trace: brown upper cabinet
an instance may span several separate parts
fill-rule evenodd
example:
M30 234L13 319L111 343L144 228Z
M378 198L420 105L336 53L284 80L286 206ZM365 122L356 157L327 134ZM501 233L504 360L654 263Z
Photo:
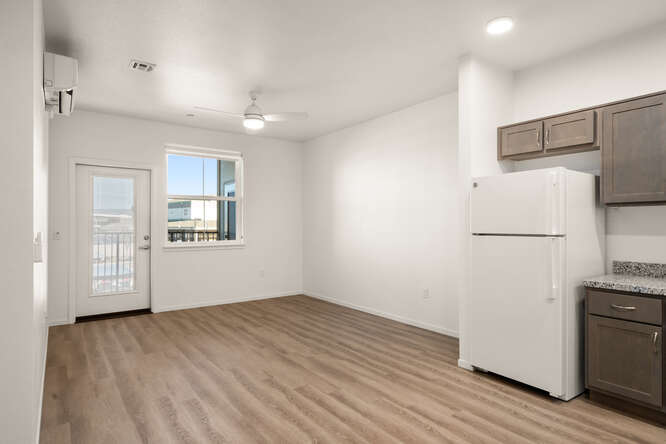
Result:
M562 114L542 119L498 128L498 159L523 160L577 152L595 150L599 148L600 133L597 121L597 110L592 109L577 112Z
M545 133L544 145L546 152L585 145L590 145L594 144L596 135L595 131L596 125L596 111L592 110L574 113L551 118L544 120L544 129Z
M538 121L517 125L499 129L500 152L500 156L505 157L520 155L526 155L543 152L543 121Z
M602 182L602 192L603 202L607 204L666 202L666 93L654 96L642 98L606 107L603 111Z
M498 127L498 160L522 160L601 149L601 201L608 205L666 204L666 91L651 94L570 112L505 126Z

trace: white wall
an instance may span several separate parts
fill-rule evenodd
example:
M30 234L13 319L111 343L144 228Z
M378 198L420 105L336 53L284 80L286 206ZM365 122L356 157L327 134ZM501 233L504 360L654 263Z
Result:
M494 175L510 172L512 167L510 162L497 160L497 126L509 123L512 116L513 84L513 73L509 71L479 58L469 55L461 58L459 62L458 88L459 94L459 114L460 150L469 153L469 176L474 177Z
M35 335L33 380L35 384L33 388L33 409L36 413L33 428L38 437L40 427L44 373L45 367L48 328L46 324L48 291L48 237L49 229L48 225L49 215L49 148L48 137L50 120L45 108L43 88L43 54L45 46L42 0L35 0L33 14L34 25L33 30L33 186L33 236L40 232L42 239L42 262L33 264L33 327Z
M453 93L306 142L304 148L303 180L304 200L304 288L306 293L449 334L457 334L458 191L457 186L457 95ZM424 300L423 289L429 289L430 298Z
M2 309L0 313L0 400L0 430L2 442L21 443L35 442L38 436L40 403L45 346L45 264L33 264L32 255L33 230L46 229L46 208L48 151L46 141L47 125L41 88L42 76L41 64L44 39L41 1L7 0L0 5L0 60L11 61L11 69L0 70L0 83L11 88L12 106L0 107L0 131L1 135L0 161L4 167L0 180L2 195L2 210L3 254L0 260L0 280L2 284Z
M514 84L514 122L654 92L666 89L666 58L661 56L666 46L666 27L662 25L616 39L516 73ZM607 272L613 260L634 260L666 263L666 206L607 208ZM600 170L600 156L599 152L588 153L515 163L515 168L519 170L561 165L580 170Z
M466 331L467 325L466 319L467 315L466 304L470 275L470 259L471 237L468 215L470 189L473 177L502 174L511 171L511 162L497 160L497 126L510 122L513 102L513 73L473 55L466 55L459 60L458 79L458 129L460 143L458 147L458 189L459 221L457 239L459 246L459 257L457 261L457 269L459 301L459 366L471 369L469 361L469 348Z
M51 153L51 234L60 230L63 239L51 242L49 278L49 323L67 322L68 312L68 295L69 195L69 159L78 157L145 165L154 168L153 205L151 209L152 245L152 309L158 311L202 305L218 304L235 300L300 293L302 289L302 243L301 144L271 139L204 130L107 114L76 110L72 116L53 120L50 133ZM218 249L187 251L163 250L166 234L165 143L172 143L239 151L244 154L245 174L245 228L246 246L241 249Z

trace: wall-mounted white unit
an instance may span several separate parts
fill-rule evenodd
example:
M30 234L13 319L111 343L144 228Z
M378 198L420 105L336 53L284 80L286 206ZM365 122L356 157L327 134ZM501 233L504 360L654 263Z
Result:
M74 109L75 99L78 83L78 61L72 58L56 54L44 52L44 86L45 102L48 107L51 114L70 115Z

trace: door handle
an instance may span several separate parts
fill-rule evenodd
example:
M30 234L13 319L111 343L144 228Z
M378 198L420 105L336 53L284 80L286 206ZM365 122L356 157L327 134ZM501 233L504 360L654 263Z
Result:
M143 246L139 246L138 248L144 250L148 250L150 249L150 245L141 245Z
M549 293L546 300L550 302L554 301L558 298L559 294L559 255L557 249L556 239L551 237L550 244L550 288L548 289Z
M634 306L625 306L614 304L610 304L611 307L616 310L621 311L632 311L636 310L636 307Z

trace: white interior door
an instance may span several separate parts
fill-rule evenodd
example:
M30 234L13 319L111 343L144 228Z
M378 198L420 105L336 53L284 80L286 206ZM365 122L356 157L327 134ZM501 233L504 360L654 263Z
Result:
M548 391L555 396L563 395L563 304L562 296L563 266L565 239L559 237L495 236L472 236L472 267L468 311L471 363L476 366Z
M150 173L145 170L76 165L76 242L77 254L76 277L76 316L83 316L150 308L150 302Z

